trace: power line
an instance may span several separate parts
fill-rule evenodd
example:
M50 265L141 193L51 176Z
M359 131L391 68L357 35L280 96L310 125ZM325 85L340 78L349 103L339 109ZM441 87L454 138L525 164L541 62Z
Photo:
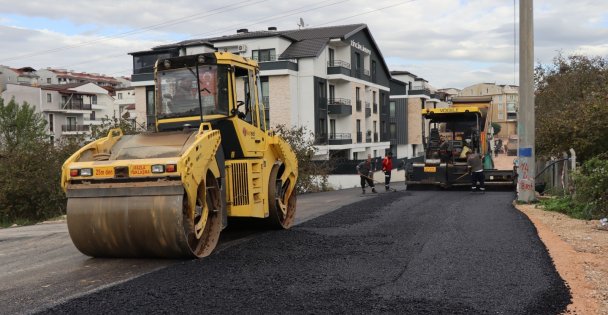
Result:
M306 12L312 11L346 2L350 1L352 0L343 0L323 5L311 8L309 5L286 11L280 14L275 15L270 17L258 20L250 24L245 25L241 24L233 24L232 26L216 29L209 32L202 33L189 36L189 38L200 36L209 36L215 34L220 34L224 33L228 30L256 25L264 22L283 19L287 17ZM97 60L102 60L108 58L123 56L122 55L109 55L105 57L102 57L66 66L62 66L62 68L67 68L75 66L73 65L78 65L90 63ZM316 3L319 4L327 2L327 0ZM289 14L284 13L294 12Z
M316 26L321 26L334 23L338 21L342 21L348 19L359 16L364 15L375 12L390 8L399 6L417 1L418 0L411 0L409 1L403 2L391 5L390 5L376 9L349 16L339 19L334 19L330 22L319 24Z
M261 0L247 4L243 4L252 1L250 0L240 2L225 6L221 8L201 12L180 18L169 20L164 22L141 28L109 36L104 36L100 38L75 44L58 47L50 49L15 56L4 59L3 62L11 61L29 57L33 57L38 55L61 51L85 46L96 43L113 39L121 38L148 31L178 24L186 22L196 18L201 18L210 16L225 12L230 10L252 5L268 1L269 0Z

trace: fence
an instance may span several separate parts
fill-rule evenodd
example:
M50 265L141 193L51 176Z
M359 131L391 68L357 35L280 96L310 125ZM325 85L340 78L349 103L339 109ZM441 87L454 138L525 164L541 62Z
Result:
M570 155L564 151L562 158L553 158L546 160L540 160L536 162L537 175L535 177L535 190L542 194L546 194L559 195L572 192L572 173L576 168L576 156L574 150L570 149Z

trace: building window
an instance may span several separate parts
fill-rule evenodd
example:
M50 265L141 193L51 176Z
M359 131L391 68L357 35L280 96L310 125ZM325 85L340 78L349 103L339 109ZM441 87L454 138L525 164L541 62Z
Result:
M51 82L51 78L47 78L46 80L47 84L50 84Z
M499 103L497 107L497 119L500 120L504 120L504 105L501 103Z
M335 119L330 119L330 133L332 136L331 138L335 137L336 131L336 123Z
M353 160L358 160L358 152L354 152L353 155Z
M360 54L356 52L355 55L355 76L358 78L362 77L361 76L361 56Z
M53 114L49 114L48 118L49 124L49 130L50 132L54 132L54 116Z
M91 103L93 104L97 104L97 95L93 95L92 97L91 95Z
M146 88L146 106L147 124L148 128L155 125L155 114L154 109L155 103L154 90L154 86L149 86L147 87Z
M375 82L376 80L376 61L374 60L372 60L371 65L371 71L372 81Z
M252 50L252 59L256 60L260 62L275 61L276 59L276 55L274 47L273 49L256 50Z
M95 111L92 111L90 115L90 120L95 120L96 118L95 119L96 115L95 117Z
M51 103L52 101L52 95L49 93L46 94L47 98L47 103Z
M330 63L328 64L331 66L335 65L334 64L335 57L335 53L334 49L330 48L328 48L329 60Z
M118 93L117 96L120 101L121 99L122 101L123 97L122 93Z
M517 112L516 108L515 103L507 103L507 120L513 120L517 119Z
M396 124L394 123L390 123L390 139L396 139Z
M67 124L65 130L66 131L78 131L77 128L77 122L76 117L66 117L66 120Z
M389 104L389 116L391 117L395 117L395 107L396 105L394 101L391 101Z

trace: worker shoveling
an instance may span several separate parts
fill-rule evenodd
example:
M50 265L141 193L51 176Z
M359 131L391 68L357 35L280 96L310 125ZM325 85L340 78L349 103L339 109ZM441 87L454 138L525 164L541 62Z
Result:
M209 255L216 246L221 230L227 226L227 217L249 217L264 220L271 228L288 229L293 223L296 207L295 187L298 174L297 161L292 149L283 139L267 130L260 93L257 62L228 53L218 52L157 60L155 68L156 95L155 100L156 132L125 136L120 129L111 130L107 136L82 147L63 164L62 185L68 197L67 212L68 229L73 242L82 253L96 257L201 257Z

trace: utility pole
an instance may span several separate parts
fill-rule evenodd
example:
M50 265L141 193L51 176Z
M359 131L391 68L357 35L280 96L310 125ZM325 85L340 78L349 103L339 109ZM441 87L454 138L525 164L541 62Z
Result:
M520 0L520 65L519 63L520 82L519 91L520 101L518 115L519 142L518 159L519 163L518 172L518 181L517 185L518 193L518 201L525 202L532 202L536 200L535 195L535 176L536 172L535 163L535 122L534 99L534 44L533 11L533 0Z

